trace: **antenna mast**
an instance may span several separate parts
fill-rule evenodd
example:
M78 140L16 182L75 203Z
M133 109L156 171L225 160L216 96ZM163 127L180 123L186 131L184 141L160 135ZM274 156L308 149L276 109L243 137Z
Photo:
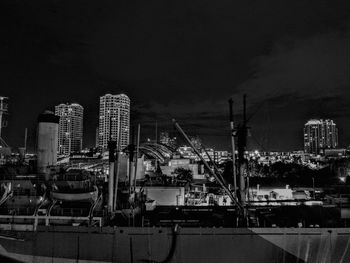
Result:
M230 98L229 103L230 119L231 137L232 156L232 173L234 185L234 193L236 197L237 195L237 186L236 169L236 165L235 146L235 141L236 131L234 126L233 109L233 102L232 98Z
M239 126L238 131L238 143L237 141L238 147L238 169L240 177L240 200L243 206L246 204L246 191L245 180L245 176L247 169L247 164L245 158L245 154L247 142L247 128L246 107L246 94L244 94L243 99L243 121L242 125Z

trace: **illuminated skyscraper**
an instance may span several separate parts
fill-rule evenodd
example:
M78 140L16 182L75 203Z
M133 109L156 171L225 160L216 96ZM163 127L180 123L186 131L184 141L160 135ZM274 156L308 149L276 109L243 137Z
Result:
M308 153L319 154L322 150L327 149L336 148L338 145L338 130L335 123L331 120L311 119L305 124L304 129L304 150Z
M55 107L55 115L60 117L59 125L58 138L58 148L57 150L59 154L69 155L69 154L74 152L78 152L82 150L83 132L83 114L84 108L80 105L76 103L68 104L61 104Z
M107 150L108 141L113 140L118 143L120 140L120 147L121 149L125 147L129 144L130 120L130 100L128 96L124 94L120 94L116 95L107 94L100 97L99 120L99 148L103 151Z

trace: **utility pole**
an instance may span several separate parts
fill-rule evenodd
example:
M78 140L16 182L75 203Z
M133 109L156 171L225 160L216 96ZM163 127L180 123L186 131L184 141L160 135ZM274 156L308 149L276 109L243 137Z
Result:
M234 193L236 197L237 195L237 185L236 172L236 168L235 145L235 141L236 131L234 126L233 109L233 102L232 98L230 98L229 103L230 119L231 137L232 156L232 173L234 185Z

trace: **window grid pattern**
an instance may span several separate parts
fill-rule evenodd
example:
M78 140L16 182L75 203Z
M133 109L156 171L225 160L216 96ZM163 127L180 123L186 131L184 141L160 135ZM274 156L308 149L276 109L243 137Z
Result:
M120 138L120 147L121 149L125 147L129 144L130 122L130 100L128 96L124 94L120 94L116 95L107 94L100 97L99 118L99 125L98 144L101 151L107 150L108 142L110 139L115 141L118 143Z
M59 125L58 142L58 148L57 150L58 154L69 155L74 152L79 152L82 150L83 134L83 116L84 108L80 105L76 103L70 104L61 104L55 107L55 115L60 117Z

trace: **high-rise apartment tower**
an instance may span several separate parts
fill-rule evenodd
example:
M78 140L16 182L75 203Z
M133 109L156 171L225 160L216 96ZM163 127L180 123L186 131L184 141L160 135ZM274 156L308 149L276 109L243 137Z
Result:
M124 94L120 94L116 95L107 94L100 97L99 118L99 147L101 151L107 150L108 142L110 140L116 141L118 145L119 141L121 150L129 144L130 122L130 100L128 96Z
M84 110L82 106L76 103L68 104L62 104L55 106L55 115L60 117L59 123L58 140L58 148L57 150L59 154L69 155L74 152L79 152L82 150L83 132L83 112Z
M305 124L304 129L304 150L308 153L319 154L322 150L327 149L336 148L338 145L338 130L333 120L311 119Z

